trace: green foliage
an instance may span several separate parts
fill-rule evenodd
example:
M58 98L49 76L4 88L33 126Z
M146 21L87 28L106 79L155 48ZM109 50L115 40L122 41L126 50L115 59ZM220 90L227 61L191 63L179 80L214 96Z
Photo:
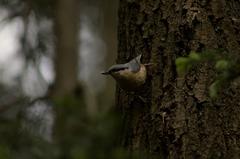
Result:
M218 61L217 61L215 66L216 70L220 71L227 70L229 66L229 62L226 60L220 60Z
M213 82L209 88L209 94L211 98L216 98L218 94L218 90L220 89L220 84L221 84L219 80L216 80L214 83Z
M180 57L176 59L176 64L178 73L182 74L189 70L194 64L196 64L201 61L202 57L198 54L195 52L191 52L188 57Z
M3 159L10 159L10 152L9 148L5 145L0 145L0 158Z
M120 120L117 114L113 112L103 113L99 113L95 116L89 117L84 109L84 104L81 98L67 96L69 97L57 100L58 104L54 106L56 115L56 119L53 142L49 142L37 135L23 129L21 123L22 119L18 118L10 121L0 120L1 127L0 128L0 134L1 138L0 143L0 158L9 159L15 158L22 159L59 159L63 158L74 159L104 159L108 158L115 159L140 159L139 156L143 156L141 152L130 154L129 152L122 148L118 141L122 135L120 130L121 126Z
M138 159L141 154L140 152L135 154L130 155L126 150L122 148L118 141L121 135L121 123L119 117L115 112L111 112L103 113L99 112L94 116L89 116L85 109L85 105L86 105L83 101L82 96L76 96L68 96L64 98L59 99L55 99L55 109L57 116L56 115L55 132L55 140L58 144L56 146L58 150L57 158L63 157L71 159L105 159L109 158L114 159Z
M233 80L240 75L240 66L236 59L232 60L228 57L223 56L222 52L224 51L221 49L217 49L215 50L207 50L203 52L199 53L193 52L193 51L186 57L180 57L176 59L176 66L178 73L182 75L183 74L187 72L192 68L200 63L207 62L211 63L215 63L216 76L215 80L209 88L209 94L211 98L216 98L218 95L218 93L222 87L227 85L228 84Z
M21 122L20 118L6 120L2 120L0 116L0 134L1 138L0 143L0 158L3 159L16 159L14 158L23 159L33 159L31 158L38 159L52 159L54 155L54 145L44 140L40 137L39 136L35 136L22 128Z
M191 52L189 55L189 59L193 61L197 62L201 60L201 56L195 52Z
M176 60L176 64L178 73L182 74L183 73L187 71L188 69L189 71L189 59L185 57L180 57Z

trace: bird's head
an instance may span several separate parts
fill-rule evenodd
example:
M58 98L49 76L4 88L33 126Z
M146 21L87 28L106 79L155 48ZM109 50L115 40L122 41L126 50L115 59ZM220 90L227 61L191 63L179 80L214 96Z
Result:
M141 66L141 64L140 60L142 55L140 55L138 56L127 63L123 64L117 64L112 66L106 71L102 72L103 75L114 75L112 76L120 74L124 75L124 72L129 73L135 73L139 71Z

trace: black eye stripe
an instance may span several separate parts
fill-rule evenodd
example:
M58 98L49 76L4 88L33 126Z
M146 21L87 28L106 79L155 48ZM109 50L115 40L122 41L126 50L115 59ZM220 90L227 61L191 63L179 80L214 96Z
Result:
M115 68L110 71L111 72L116 72L127 69L128 68Z

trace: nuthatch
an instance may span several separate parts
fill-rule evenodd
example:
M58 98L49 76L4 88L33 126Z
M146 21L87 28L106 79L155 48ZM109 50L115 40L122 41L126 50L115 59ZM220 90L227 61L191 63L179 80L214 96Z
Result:
M136 90L145 83L147 75L146 68L144 64L141 64L140 59L141 59L141 55L138 56L130 61L130 62L123 64L117 64L110 67L106 72L102 72L102 74L107 75L111 75L119 84L122 89L129 91L134 91Z

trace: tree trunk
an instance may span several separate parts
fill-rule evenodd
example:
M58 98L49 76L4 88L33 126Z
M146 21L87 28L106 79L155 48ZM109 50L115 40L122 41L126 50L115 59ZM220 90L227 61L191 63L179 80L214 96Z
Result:
M130 59L141 53L143 54L143 63L149 62L157 64L149 72L148 79L143 90L130 95L118 88L116 95L117 107L122 111L124 122L124 126L123 145L131 151L140 150L164 158L240 158L240 106L239 108L240 100L240 85L232 84L229 88L222 90L220 97L214 101L209 98L208 93L209 85L213 82L214 72L211 68L210 64L202 64L200 68L195 68L189 73L183 77L179 77L176 72L175 61L177 57L187 55L191 50L200 52L205 49L225 48L231 57L238 58L240 50L240 1L232 0L212 0L206 1L184 0L171 0L167 1L163 0L152 1L138 0L121 0L119 8L119 24L118 28L119 40L118 63L126 62ZM146 100L140 100L139 96L140 96Z
M80 113L84 110L85 106L83 95L83 91L81 87L78 82L78 62L79 58L78 54L79 34L79 22L80 18L79 5L79 0L57 0L55 6L55 13L54 30L56 38L55 53L55 81L53 90L50 94L51 100L54 101L55 114L54 133L54 141L58 146L59 150L59 158L68 158L71 156L71 152L75 149L81 133L81 126L79 123L81 117Z
M54 24L54 28L56 39L55 71L56 71L55 86L53 92L54 96L63 96L68 95L73 93L74 89L76 89L78 81L78 46L79 40L78 42L79 33L78 35L79 27L78 23L80 19L79 6L79 0L57 0L56 3L56 11Z

